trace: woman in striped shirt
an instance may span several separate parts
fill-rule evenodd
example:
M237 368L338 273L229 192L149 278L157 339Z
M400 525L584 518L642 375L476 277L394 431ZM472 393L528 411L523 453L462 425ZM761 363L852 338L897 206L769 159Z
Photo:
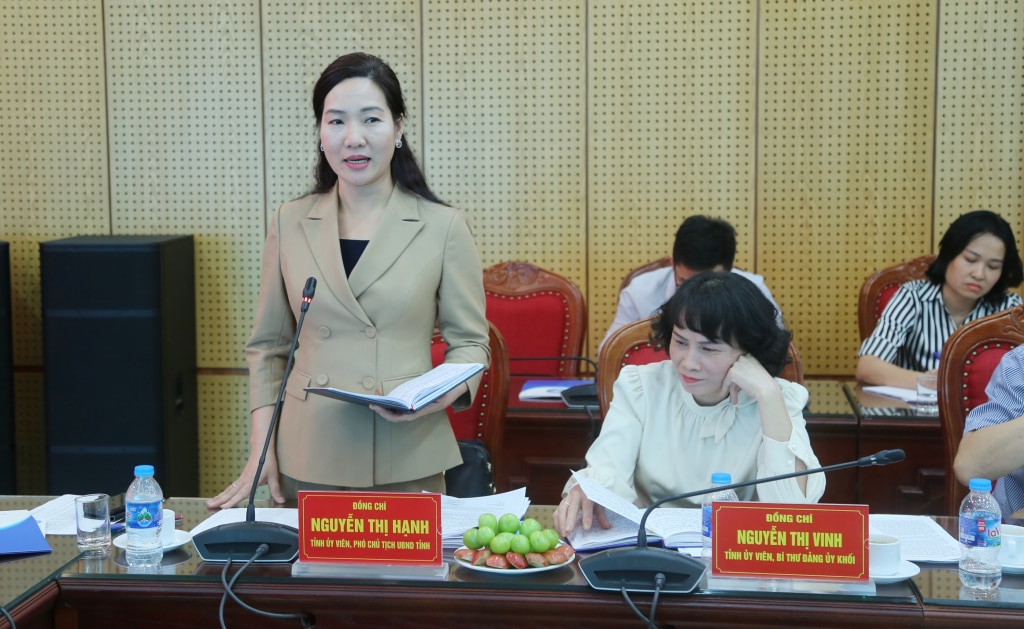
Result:
M908 282L901 286L887 305L874 331L863 343L858 354L856 378L867 384L879 384L914 389L917 375L937 372L941 349L952 332L962 324L1023 303L1019 295L1008 292L1008 288L1020 286L1024 272L1011 226L1001 217L991 211L979 210L962 215L953 222L941 239L938 256L926 272L927 279Z

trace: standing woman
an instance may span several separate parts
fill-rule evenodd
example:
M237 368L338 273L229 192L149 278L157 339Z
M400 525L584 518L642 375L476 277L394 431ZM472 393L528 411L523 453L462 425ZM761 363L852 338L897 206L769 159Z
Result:
M302 291L308 277L318 278L317 290L301 331L279 424L271 442L259 484L267 484L275 502L295 497L301 489L372 489L376 491L444 491L444 471L462 462L445 407L468 408L481 377L471 379L426 408L411 414L346 403L306 393L306 386L325 386L368 393L385 393L431 369L430 345L435 322L448 345L446 362L489 364L488 334L480 257L463 213L443 204L430 190L403 133L407 114L397 76L381 59L361 52L339 57L324 70L313 90L313 108L319 135L315 188L311 194L278 207L270 221L263 255L260 295L254 325L246 350L250 374L251 437L249 458L238 479L207 503L210 508L230 507L247 498L264 444L298 318Z
M908 282L900 287L886 306L873 332L863 343L858 354L856 377L860 382L915 389L917 376L923 373L937 373L942 347L954 331L963 324L1021 304L1018 294L1008 292L1008 288L1019 286L1024 278L1020 256L1011 227L1001 216L985 209L963 214L952 223L942 238L937 257L926 272L927 279Z

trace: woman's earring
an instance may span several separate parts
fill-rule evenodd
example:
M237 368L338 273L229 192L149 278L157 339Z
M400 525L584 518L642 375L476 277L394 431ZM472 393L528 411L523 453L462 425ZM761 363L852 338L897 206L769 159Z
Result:
M399 138L395 143L395 147L396 149L400 149L403 145L401 138Z
M324 148L322 143L320 143L319 147L321 152L324 152Z

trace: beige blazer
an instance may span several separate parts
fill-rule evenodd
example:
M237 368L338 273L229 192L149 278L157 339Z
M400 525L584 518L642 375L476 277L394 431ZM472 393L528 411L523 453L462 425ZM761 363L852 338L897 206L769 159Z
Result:
M250 408L274 405L300 312L302 290L309 276L318 279L315 294L304 320L277 431L277 453L280 471L298 480L329 485L363 487L414 480L435 474L462 462L446 412L437 413L409 422L389 423L365 407L305 393L306 386L327 386L353 391L382 394L431 369L430 346L435 320L450 347L445 361L490 363L481 260L463 213L405 192L395 187L376 234L348 278L343 269L339 240L337 192L310 195L280 206L271 217L263 255L260 295L254 325L246 350L250 374ZM470 396L475 396L480 376L470 380ZM456 406L467 407L472 401L463 395Z

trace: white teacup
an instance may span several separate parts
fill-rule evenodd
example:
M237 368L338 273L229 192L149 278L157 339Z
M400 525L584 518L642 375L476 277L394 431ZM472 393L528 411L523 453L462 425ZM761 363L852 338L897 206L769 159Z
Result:
M175 538L175 519L176 515L173 510L164 508L162 515L161 542L164 546L172 544Z
M1001 563L1014 564L1019 565L1024 564L1024 526L1006 524L1001 525L1001 538L1000 542L1001 546L999 556Z
M870 573L876 576L892 576L898 572L900 561L900 540L894 536L883 534L869 534L869 551Z

